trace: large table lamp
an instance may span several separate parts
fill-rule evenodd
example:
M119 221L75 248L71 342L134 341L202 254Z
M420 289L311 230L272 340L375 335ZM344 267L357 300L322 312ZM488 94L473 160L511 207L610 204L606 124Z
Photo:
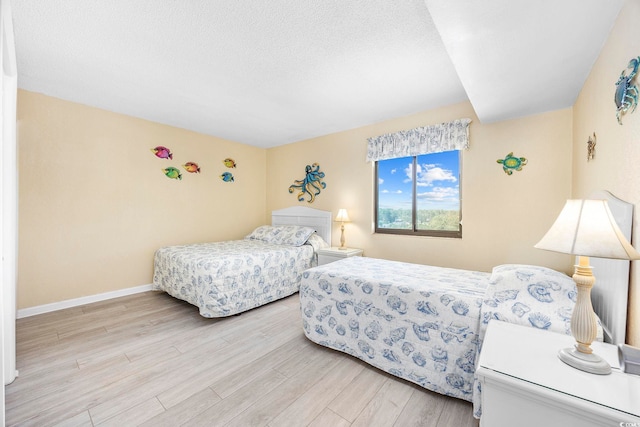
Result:
M340 250L344 250L346 249L345 244L345 237L344 232L345 228L344 223L350 221L348 214L346 209L339 209L339 210L335 219L336 222L340 222L341 224L341 236L340 240L341 244L339 248Z
M595 374L608 374L612 371L609 364L593 352L590 346L597 336L597 325L590 294L595 281L590 264L589 257L634 260L640 259L640 255L626 239L616 223L606 200L568 200L558 217L546 234L535 246L536 248L579 256L573 277L577 287L577 298L570 322L572 334L576 341L575 347L560 350L558 356L562 361L575 368Z

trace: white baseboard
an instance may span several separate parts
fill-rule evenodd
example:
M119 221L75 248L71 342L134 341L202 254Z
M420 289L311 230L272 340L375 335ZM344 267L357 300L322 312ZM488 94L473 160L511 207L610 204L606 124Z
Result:
M78 306L101 301L153 290L152 284L148 284L130 288L84 297L33 307L17 310L17 317L18 319L55 311Z

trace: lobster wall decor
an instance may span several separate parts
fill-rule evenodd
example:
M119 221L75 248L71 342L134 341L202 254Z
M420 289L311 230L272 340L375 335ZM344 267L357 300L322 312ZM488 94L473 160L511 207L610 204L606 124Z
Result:
M621 73L616 85L616 89L614 99L617 108L616 111L616 117L619 124L622 125L621 118L621 114L626 114L628 110L635 111L638 103L639 91L638 86L633 82L640 67L640 55L636 58L632 58L627 66ZM627 69L631 70L629 74L625 74Z

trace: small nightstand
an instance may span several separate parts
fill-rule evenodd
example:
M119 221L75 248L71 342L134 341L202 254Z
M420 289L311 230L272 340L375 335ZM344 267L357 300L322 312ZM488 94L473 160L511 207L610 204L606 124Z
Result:
M318 250L318 265L322 265L326 264L346 258L356 256L363 256L363 249L350 248L340 249L337 247L331 247Z
M493 320L488 326L476 372L482 386L482 415L479 424L484 427L502 426L535 427L543 426L548 427L586 426L593 427L629 425L640 425L640 376L623 373L619 370L616 346L599 342L593 343L591 348L612 365L614 371L609 375L595 375L578 370L562 362L557 355L559 349L572 346L575 340L570 336Z

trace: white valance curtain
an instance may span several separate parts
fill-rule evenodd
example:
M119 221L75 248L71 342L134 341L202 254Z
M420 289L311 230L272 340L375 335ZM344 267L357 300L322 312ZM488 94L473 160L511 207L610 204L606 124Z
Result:
M471 119L464 118L445 123L417 128L373 137L368 139L367 156L367 161L374 161L447 151L467 149L469 145L469 133L468 129Z

